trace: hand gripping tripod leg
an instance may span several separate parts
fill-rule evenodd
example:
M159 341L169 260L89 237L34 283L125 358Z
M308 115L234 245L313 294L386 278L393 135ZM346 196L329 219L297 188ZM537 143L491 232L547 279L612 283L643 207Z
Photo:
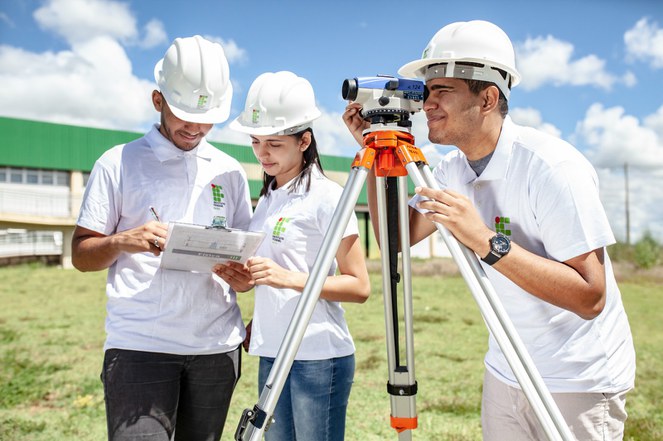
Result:
M404 131L378 130L364 136L365 148L357 154L344 190L306 284L258 402L253 409L245 409L235 432L235 441L259 441L271 422L273 413L325 280L361 189L369 171L375 165L379 215L383 269L390 278L383 276L388 358L390 372L388 389L391 396L392 426L398 431L400 440L411 440L411 429L416 427L414 364L412 326L409 244L406 210L400 210L399 216L404 280L404 313L407 366L400 366L397 360L397 338L393 335L395 313L391 281L395 276L390 271L388 245L388 231L385 211L384 176L399 176L399 196L407 195L404 175L409 175L416 186L438 187L419 149L414 146L414 136ZM573 437L493 289L474 253L456 241L449 231L441 225L436 224L472 294L488 327L500 346L550 441L572 441Z

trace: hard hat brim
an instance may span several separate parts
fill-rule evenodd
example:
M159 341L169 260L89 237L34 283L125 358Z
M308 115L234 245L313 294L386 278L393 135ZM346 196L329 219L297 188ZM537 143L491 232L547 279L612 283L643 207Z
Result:
M166 97L166 101L172 113L179 119L187 122L203 124L219 124L225 122L229 118L230 112L230 106L223 106L204 111L192 113L192 112L183 110L171 104Z
M228 127L233 130L251 135L263 136L268 135L273 135L284 131L292 127L301 126L299 125L310 123L321 116L321 112L318 110L313 116L295 124L284 126L274 127L276 126L256 126L243 124L241 115L236 118L230 123Z
M271 135L278 132L282 130L282 128L280 128L269 126L256 127L243 125L240 120L241 117L238 117L231 122L228 127L233 130L250 135L255 135L260 136Z
M398 69L398 74L403 77L408 78L423 78L424 76L423 68L429 65L445 61L438 61L430 59L418 59L420 60L415 60L404 65Z
M465 61L486 64L504 70L510 74L512 79L511 87L513 87L520 83L520 74L507 66L496 64L498 63L486 63L486 60L476 59L459 59L437 58L430 58L428 59L423 59L415 60L404 65L398 69L398 74L403 77L408 78L424 78L425 76L426 67L435 64L448 63L451 61Z

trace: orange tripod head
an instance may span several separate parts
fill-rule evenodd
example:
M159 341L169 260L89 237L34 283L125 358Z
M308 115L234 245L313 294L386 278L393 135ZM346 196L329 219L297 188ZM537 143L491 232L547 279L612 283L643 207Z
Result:
M364 149L358 152L351 167L362 166L370 170L375 164L375 175L382 177L408 176L405 165L411 162L420 162L427 163L426 159L418 147L414 146L414 136L407 132L395 130L378 130L364 134Z

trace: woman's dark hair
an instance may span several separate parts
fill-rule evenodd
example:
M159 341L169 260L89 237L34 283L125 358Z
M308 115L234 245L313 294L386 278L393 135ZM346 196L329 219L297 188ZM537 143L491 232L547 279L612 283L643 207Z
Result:
M317 166L320 171L323 172L315 138L311 128L306 129L293 135L288 135L296 138L297 142L299 142L305 133L309 132L311 137L311 141L308 147L303 153L303 158L304 162L302 170L299 175L295 178L290 191L298 190L304 184L307 192L310 188L310 175L313 167ZM260 196L267 194L275 177L263 172L263 186L260 192Z

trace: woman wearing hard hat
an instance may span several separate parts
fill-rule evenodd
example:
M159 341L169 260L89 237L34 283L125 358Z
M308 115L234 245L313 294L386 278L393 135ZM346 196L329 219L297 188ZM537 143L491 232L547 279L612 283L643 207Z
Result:
M248 93L245 109L231 124L231 128L250 135L254 153L263 168L263 188L250 226L251 230L266 232L266 239L245 267L235 264L216 266L216 272L238 291L245 291L255 286L255 308L249 336L248 352L260 356L259 391L264 386L341 195L343 188L323 175L311 122L320 116L310 82L290 72L263 73L254 81ZM346 410L354 373L354 344L346 323L341 302L363 303L369 296L370 284L358 235L357 219L353 214L336 254L339 274L335 276L337 263L330 268L311 318L274 412L275 421L265 434L267 440L343 440Z

